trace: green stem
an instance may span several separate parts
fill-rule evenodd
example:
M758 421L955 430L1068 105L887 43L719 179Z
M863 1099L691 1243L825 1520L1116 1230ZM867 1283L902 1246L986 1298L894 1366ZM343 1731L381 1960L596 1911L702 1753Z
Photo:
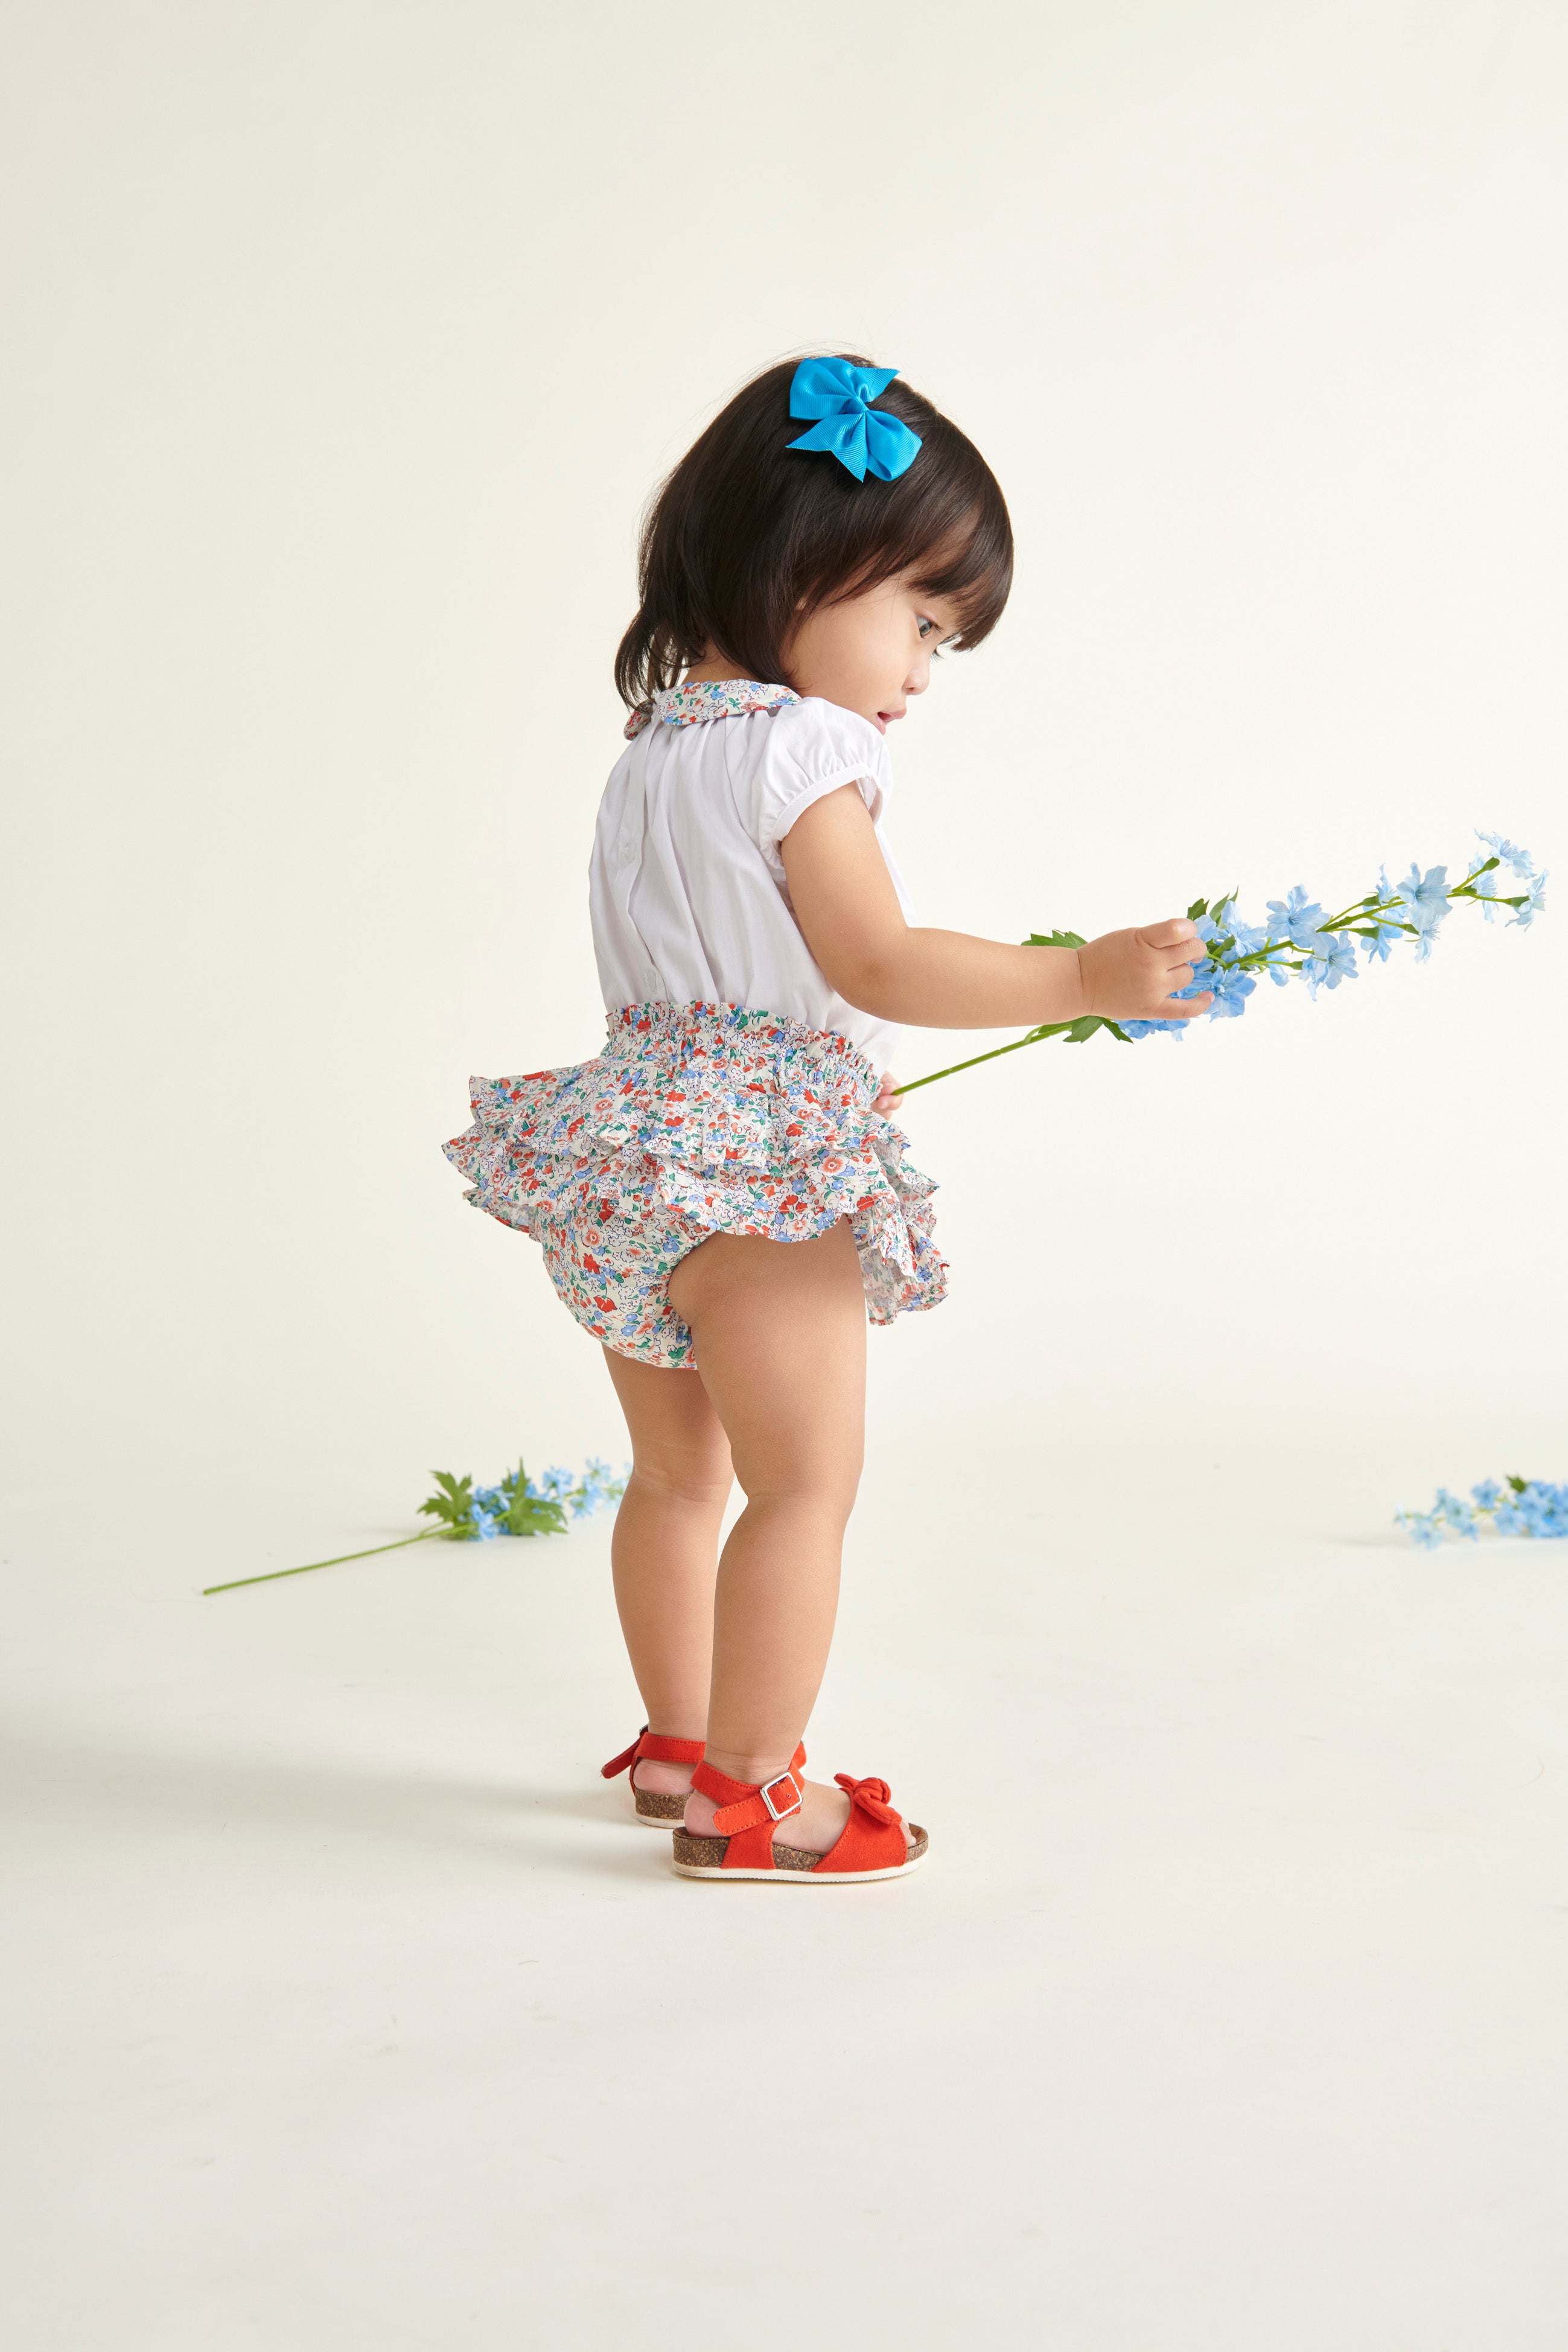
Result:
M900 1098L909 1092L949 1076L1019 1049L1051 1035L1063 1033L1072 1024L1059 1024L1033 1031L1008 1045L996 1048L898 1087L897 1093Z
M434 1528L393 1542L296 1568L234 1580L203 1589L203 1597L226 1591L282 1579L375 1555L448 1534L449 1530L443 1528Z

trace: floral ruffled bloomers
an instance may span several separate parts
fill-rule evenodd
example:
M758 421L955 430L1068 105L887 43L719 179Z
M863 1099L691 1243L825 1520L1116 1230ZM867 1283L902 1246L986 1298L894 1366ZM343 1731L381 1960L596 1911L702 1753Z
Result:
M715 1231L799 1242L850 1218L872 1322L936 1305L945 1294L947 1267L932 1241L931 1181L904 1162L907 1138L872 1108L880 1083L870 1063L846 1039L752 1007L653 1002L608 1015L608 1044L595 1060L520 1077L470 1082L474 1125L444 1151L471 1183L469 1203L538 1240L558 1294L580 1324L614 1351L662 1367L694 1366L693 1337L668 1301L668 1276L680 1259Z

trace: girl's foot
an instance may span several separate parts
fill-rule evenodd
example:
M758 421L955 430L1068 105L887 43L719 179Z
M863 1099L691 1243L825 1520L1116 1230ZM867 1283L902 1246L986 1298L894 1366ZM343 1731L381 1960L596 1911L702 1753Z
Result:
M774 1827L773 1843L816 1855L825 1855L837 1843L848 1822L852 1801L844 1789L801 1779L802 1799L800 1811L788 1815ZM691 1835L706 1838L714 1835L715 1801L698 1790L687 1796L684 1811L684 1829ZM914 1840L909 1823L901 1823L907 1848ZM692 1775L687 1772L688 1788Z
M704 1761L697 1767L682 1828L674 1833L673 1860L677 1874L692 1877L834 1883L887 1879L904 1875L924 1857L929 1840L918 1825L906 1825L892 1806L885 1781L838 1775L836 1789L804 1779L804 1750L798 1750L792 1766L765 1782L737 1781Z
M690 1792L693 1767L640 1758L632 1769L631 1785L635 1792L679 1798L684 1802Z

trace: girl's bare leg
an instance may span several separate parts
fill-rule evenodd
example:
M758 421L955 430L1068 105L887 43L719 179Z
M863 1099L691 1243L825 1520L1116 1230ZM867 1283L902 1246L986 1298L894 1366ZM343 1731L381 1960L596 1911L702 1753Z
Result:
M863 1458L866 1325L863 1283L849 1225L843 1221L817 1239L793 1244L714 1234L680 1263L668 1281L671 1303L693 1331L701 1381L725 1430L747 1505L726 1542L717 1580L706 1758L719 1769L739 1780L763 1781L786 1769L817 1696L836 1616L844 1530L856 1494ZM808 1782L805 1802L780 1829L781 1839L805 1851L826 1852L847 1819L848 1800L837 1789ZM713 1806L695 1793L687 1803L686 1826L697 1835L711 1832Z
M719 1529L731 1484L730 1448L722 1427L697 1373L644 1364L605 1349L606 1363L626 1420L633 1450L633 1473L618 1509L612 1538L612 1560L617 1611L649 1728L668 1737L700 1740L706 1737ZM656 1794L682 1794L690 1788L691 1768L645 1759L635 1767L636 1786Z

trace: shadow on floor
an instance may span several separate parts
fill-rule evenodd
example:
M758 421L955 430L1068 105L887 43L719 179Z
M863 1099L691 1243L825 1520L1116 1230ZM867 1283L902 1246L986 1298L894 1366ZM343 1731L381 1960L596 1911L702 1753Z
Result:
M542 1787L521 1780L449 1777L392 1764L280 1759L222 1751L189 1752L12 1736L0 1742L0 1811L21 1833L47 1834L87 1823L130 1837L232 1838L237 1830L290 1835L321 1832L426 1852L462 1850L513 1864L521 1851L534 1860L621 1875L645 1875L654 1840L627 1818L622 1790Z

